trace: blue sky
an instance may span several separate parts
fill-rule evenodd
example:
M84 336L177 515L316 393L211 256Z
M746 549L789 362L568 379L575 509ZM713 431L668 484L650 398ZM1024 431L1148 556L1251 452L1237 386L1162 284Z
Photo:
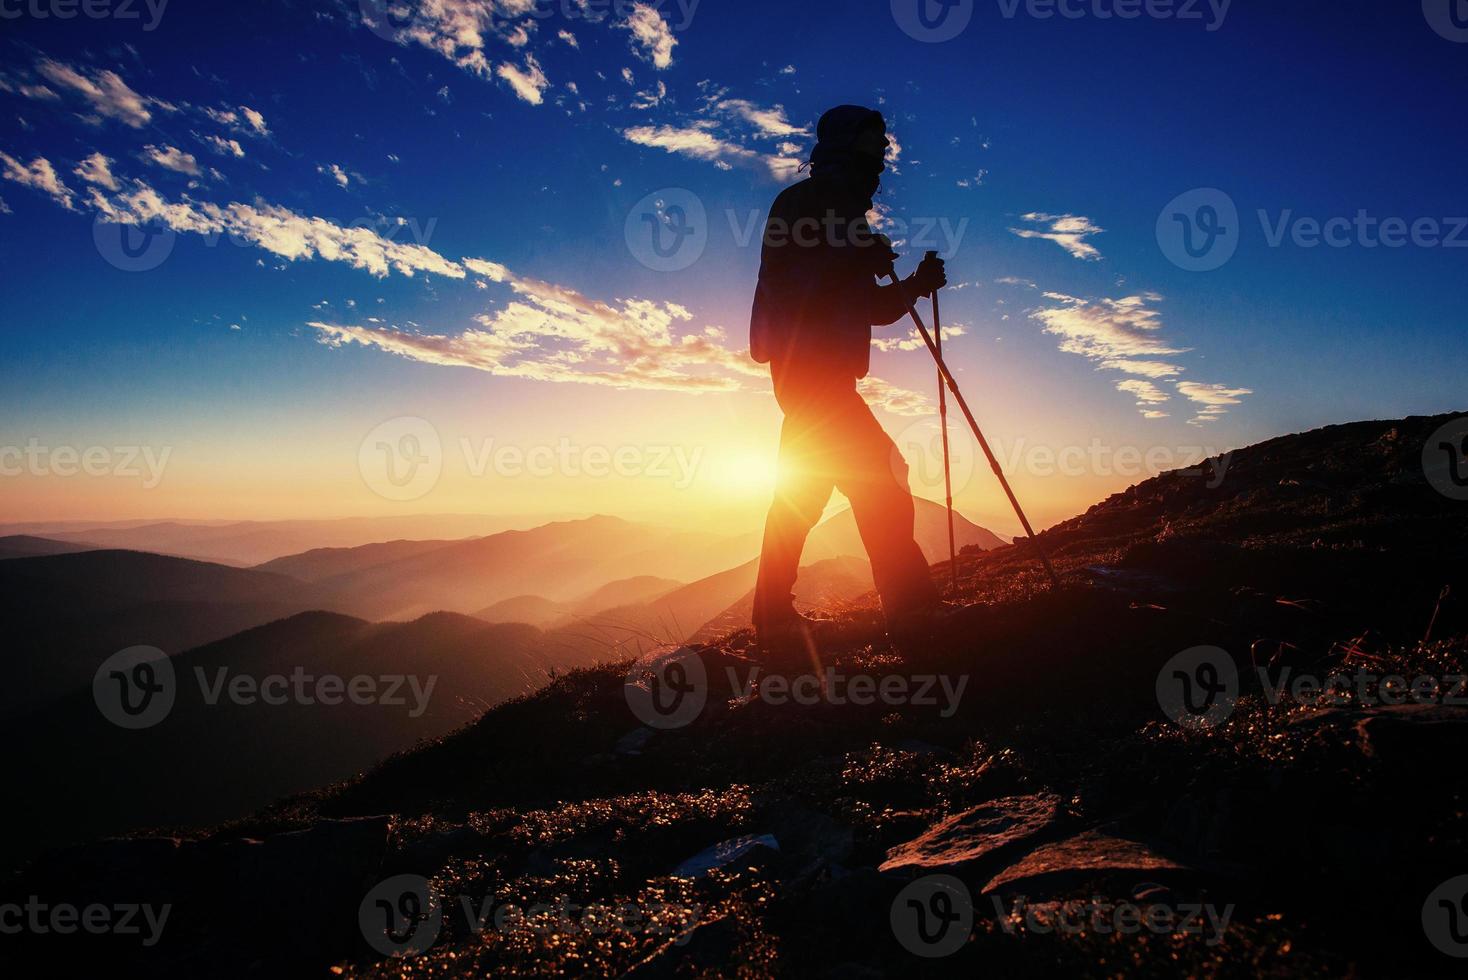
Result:
M109 485L80 490L29 477L0 484L14 516L308 516L378 510L356 471L357 448L368 429L397 415L431 418L444 439L700 445L730 466L771 455L778 421L761 371L742 356L759 249L747 232L808 152L815 118L830 105L861 102L883 110L900 147L878 203L913 264L925 247L943 247L955 287L945 296L951 359L991 437L1002 446L1227 448L1330 422L1462 409L1463 269L1468 258L1461 93L1468 89L1468 46L1410 2L1197 3L1197 18L1112 16L1114 0L1070 0L1064 18L1043 4L969 0L948 15L972 17L955 39L931 44L902 29L916 0L813 4L733 2L602 4L598 23L576 1L458 0L406 4L384 22L377 2L126 5L137 17L58 19L54 0L8 0L0 40L0 344L0 443L173 446L179 477L150 497ZM416 510L698 510L695 504L635 479L614 487L568 481L443 485ZM1233 256L1209 272L1181 269L1157 234L1170 201L1211 188L1238 211ZM871 396L894 436L931 423L932 365L900 328L875 356ZM1016 479L1045 521L1065 517L1138 477L1099 472L1048 475L1025 463ZM702 248L671 272L649 267L640 217L691 200L703 209ZM1357 215L1438 230L1402 247L1370 247ZM166 258L119 259L120 224L163 228ZM998 527L1008 527L996 490L977 476L959 489L964 508ZM1312 246L1300 219L1337 223L1340 247ZM745 517L759 509L759 484L726 495Z

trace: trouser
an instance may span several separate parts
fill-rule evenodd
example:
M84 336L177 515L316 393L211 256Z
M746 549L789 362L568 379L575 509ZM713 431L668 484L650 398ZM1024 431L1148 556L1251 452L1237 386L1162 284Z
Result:
M914 540L914 504L908 488L908 468L894 443L885 433L850 378L828 378L804 376L776 365L774 371L776 397L785 415L779 449L779 473L775 498L767 517L755 599L754 619L757 625L792 613L792 595L806 538L822 515L834 488L848 496L888 621L935 604L939 598L930 576L928 563Z

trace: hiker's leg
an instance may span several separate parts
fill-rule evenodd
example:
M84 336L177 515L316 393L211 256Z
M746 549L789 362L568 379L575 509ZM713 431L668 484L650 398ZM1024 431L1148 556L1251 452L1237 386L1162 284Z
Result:
M831 403L821 379L811 379L777 364L774 371L775 394L786 417L780 431L780 460L774 500L765 519L765 541L759 555L759 577L755 585L755 623L772 622L794 615L793 591L800 571L800 555L806 546L806 537L822 516L835 486L831 455Z
M857 525L871 562L874 578L888 622L904 614L924 610L938 603L939 595L930 575L928 563L914 539L914 505L908 486L908 467L892 440L887 436L861 396L854 389L842 400L841 427L846 466L835 482L850 500Z
M754 620L757 625L789 617L794 612L792 595L806 538L819 520L830 498L833 482L824 459L826 451L821 413L805 411L797 407L788 410L781 436L776 493L767 517L755 595Z

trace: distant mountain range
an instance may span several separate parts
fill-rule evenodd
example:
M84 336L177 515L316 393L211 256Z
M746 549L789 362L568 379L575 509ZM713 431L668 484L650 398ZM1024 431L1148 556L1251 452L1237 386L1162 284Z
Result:
M319 548L350 547L391 540L462 539L539 526L562 516L410 515L399 517L372 517L319 520L219 522L199 521L55 522L0 523L0 536L26 535L99 548L145 551L248 567L277 558Z
M328 608L320 594L304 582L271 573L138 552L90 551L0 560L0 615L6 623L9 682L0 686L0 719L38 706L90 682L99 664L114 652L144 644L173 654L313 607Z
M21 534L0 538L0 609L11 628L10 658L16 682L0 688L0 719L31 710L89 682L97 664L118 649L145 644L174 655L256 626L307 611L330 611L371 621L410 621L440 610L475 616L484 622L519 622L554 630L576 658L619 650L632 638L682 641L713 620L728 621L753 585L759 541L754 536L693 533L603 516L466 539L395 540L342 548L316 548L246 568L115 548ZM797 591L815 604L850 599L872 587L852 513L843 510L814 530L805 553L809 571ZM179 534L174 543L198 547L213 533L220 547L238 548L241 538L254 536L255 546L328 522L294 522L288 530L271 524L242 532L242 525L155 525L94 528L86 533L108 539ZM942 506L920 499L917 506L918 540L932 562L947 556L946 518ZM956 520L958 546L993 547L1000 539L959 516ZM329 533L359 533L360 526L347 521Z
M588 665L592 660L551 646L533 626L494 624L443 612L408 623L375 624L330 613L312 612L264 625L172 658L177 698L169 715L154 727L130 732L113 726L96 707L90 684L46 709L0 727L0 734L28 747L7 765L7 792L34 836L28 847L115 833L160 822L188 825L238 817L281 796L347 778L419 740L441 736L501 702L542 687L554 669ZM237 703L226 692L240 677L256 684L271 676L289 678L299 670L303 677L373 678L376 698L403 702L367 704Z

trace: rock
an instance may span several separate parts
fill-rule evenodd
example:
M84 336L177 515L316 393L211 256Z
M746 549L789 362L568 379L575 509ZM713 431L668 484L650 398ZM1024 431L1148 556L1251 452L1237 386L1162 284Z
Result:
M915 839L891 849L879 870L889 872L907 868L929 871L954 869L990 858L1002 850L1032 842L1040 835L1054 828L1058 824L1060 798L1052 794L1042 793L1002 798L945 818Z
M1407 704L1369 708L1355 726L1364 753L1389 765L1398 763L1419 767L1425 764L1434 765L1444 759L1461 758L1468 745L1468 708L1433 704Z
M1040 847L995 876L981 890L986 894L998 891L1022 892L1033 897L1042 894L1061 892L1098 878L1122 878L1127 888L1136 884L1135 879L1144 876L1148 881L1162 873L1186 874L1193 870L1162 855L1145 844L1096 831L1089 831L1063 841Z
M717 868L721 868L753 852L763 848L778 852L781 846L772 834L759 835L747 835L722 842L681 863L672 873L675 877L698 878Z

